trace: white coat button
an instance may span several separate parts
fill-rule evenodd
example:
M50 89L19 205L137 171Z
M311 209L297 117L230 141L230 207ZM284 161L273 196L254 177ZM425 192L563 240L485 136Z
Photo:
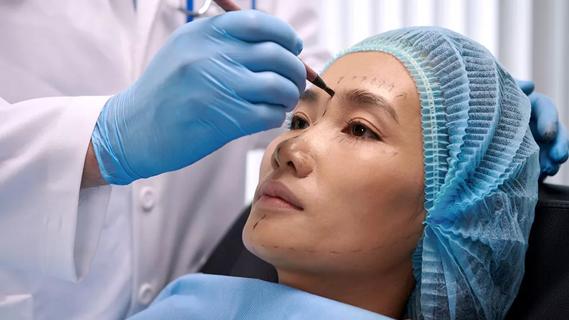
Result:
M140 303L145 305L149 304L152 300L154 295L154 288L149 283L145 283L140 286L138 294L138 299Z
M155 205L155 194L152 188L150 187L142 187L140 191L140 196L141 206L143 210L147 212L152 210Z

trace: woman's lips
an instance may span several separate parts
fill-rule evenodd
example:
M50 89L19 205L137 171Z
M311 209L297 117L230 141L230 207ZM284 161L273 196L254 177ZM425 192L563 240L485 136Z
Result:
M257 194L256 200L270 206L280 208L285 208L297 210L301 211L304 210L302 203L298 199L290 190L290 189L280 182L275 180L267 180L261 185L259 190Z

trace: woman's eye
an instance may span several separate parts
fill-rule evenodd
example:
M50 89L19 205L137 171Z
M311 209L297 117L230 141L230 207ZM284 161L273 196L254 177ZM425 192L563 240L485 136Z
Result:
M374 132L362 123L354 121L355 122L348 122L346 127L342 132L346 133L356 138L361 139L367 139L380 140L380 139L379 135Z
M289 130L301 130L307 128L309 125L308 121L301 117L296 115L292 117L289 127Z

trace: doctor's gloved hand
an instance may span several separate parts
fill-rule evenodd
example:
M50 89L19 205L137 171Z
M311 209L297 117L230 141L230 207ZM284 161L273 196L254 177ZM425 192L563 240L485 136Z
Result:
M294 107L305 87L306 72L304 66L297 56L302 51L302 41L288 24L276 18L258 11L237 11L189 23L179 28L159 51L141 76L131 87L108 100L99 117L92 138L95 153L103 179L110 184L128 184L136 179L149 177L188 166L236 138L280 126L285 118L285 113Z
M535 87L533 81L518 81L518 84L524 93L529 97L531 104L531 112L530 127L534 137L540 148L540 164L541 170L540 179L542 180L547 176L553 176L558 172L560 165L566 161L569 155L569 136L566 127L559 121L557 109L552 101L546 96L540 93L533 91Z

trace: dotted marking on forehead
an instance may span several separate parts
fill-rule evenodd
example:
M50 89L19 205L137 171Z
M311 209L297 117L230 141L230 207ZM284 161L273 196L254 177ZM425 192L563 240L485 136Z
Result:
M358 81L361 83L368 83L372 86L378 89L379 89L383 88L389 92L391 92L395 87L395 83L393 82L386 82L386 80L378 80L377 77L371 77L367 75L352 75L348 77L353 81L357 82ZM346 76L340 76L336 82L336 86L342 83L346 78Z

